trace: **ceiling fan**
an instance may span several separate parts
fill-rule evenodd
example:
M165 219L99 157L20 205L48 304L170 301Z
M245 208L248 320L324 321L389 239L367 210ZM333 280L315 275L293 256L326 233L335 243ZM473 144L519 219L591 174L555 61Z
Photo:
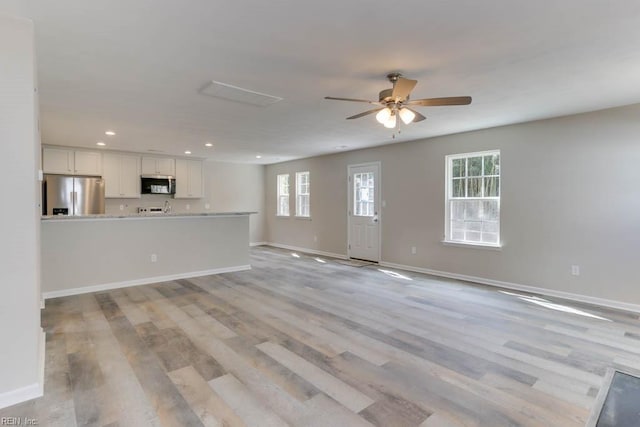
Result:
M397 73L389 73L386 77L394 86L390 89L382 90L379 94L379 100L377 101L337 97L325 97L325 99L342 101L361 102L377 105L379 107L346 118L349 119L355 119L372 114L376 113L376 120L388 128L394 128L398 125L397 116L406 124L423 121L426 117L411 107L418 106L440 106L467 105L471 103L472 98L468 96L451 97L410 100L410 93L417 84L417 80L412 80L404 78L401 74Z

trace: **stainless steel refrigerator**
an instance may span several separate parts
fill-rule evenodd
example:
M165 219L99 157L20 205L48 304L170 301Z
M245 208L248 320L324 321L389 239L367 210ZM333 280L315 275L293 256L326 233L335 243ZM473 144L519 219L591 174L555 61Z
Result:
M43 197L42 210L44 215L79 215L104 214L105 210L104 181L101 177L87 177L56 175L48 174L44 176L42 193Z

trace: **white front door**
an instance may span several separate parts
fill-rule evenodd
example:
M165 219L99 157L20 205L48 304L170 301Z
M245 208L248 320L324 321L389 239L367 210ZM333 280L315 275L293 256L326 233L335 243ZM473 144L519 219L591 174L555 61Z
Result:
M358 165L349 165L348 170L349 189L348 212L348 257L378 262L380 261L380 218L379 214L380 198L380 163L370 163Z

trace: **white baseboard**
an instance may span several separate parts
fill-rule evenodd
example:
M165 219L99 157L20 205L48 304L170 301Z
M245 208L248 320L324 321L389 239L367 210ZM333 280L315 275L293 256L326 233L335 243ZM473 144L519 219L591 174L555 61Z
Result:
M172 275L160 276L103 284L45 292L43 294L44 299L54 298L81 294L109 290L126 287L136 286L174 280L217 274L250 270L251 265L240 265L238 266L226 267L214 269L176 274Z
M531 293L560 298L585 303L627 311L640 313L640 305L584 295L525 285L472 276L429 269L405 265L386 262L380 262L381 266L427 274L437 276L467 281L492 286Z
M317 255L335 258L342 259L349 259L347 255L316 250L308 248L287 245L271 242L265 242L265 245L272 246L277 248L289 250Z
M43 396L42 395L42 385L38 383L34 383L34 384L0 394L0 409L8 407L29 400Z
M5 408L20 403L43 396L44 388L45 349L46 336L42 328L39 340L38 371L38 382L33 384L0 394L0 409Z
M262 242L250 242L250 247L261 246L268 245L268 242L260 241Z

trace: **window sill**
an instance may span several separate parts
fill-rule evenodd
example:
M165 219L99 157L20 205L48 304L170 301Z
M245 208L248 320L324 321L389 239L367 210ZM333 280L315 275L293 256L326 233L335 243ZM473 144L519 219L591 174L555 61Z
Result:
M475 249L480 249L498 251L502 251L502 245L491 245L487 244L469 243L454 241L443 240L441 243L444 245L449 246L468 248Z
M311 217L309 216L296 216L293 218L300 220L306 220L311 221Z
M276 215L276 218L286 219L290 218L290 215Z

